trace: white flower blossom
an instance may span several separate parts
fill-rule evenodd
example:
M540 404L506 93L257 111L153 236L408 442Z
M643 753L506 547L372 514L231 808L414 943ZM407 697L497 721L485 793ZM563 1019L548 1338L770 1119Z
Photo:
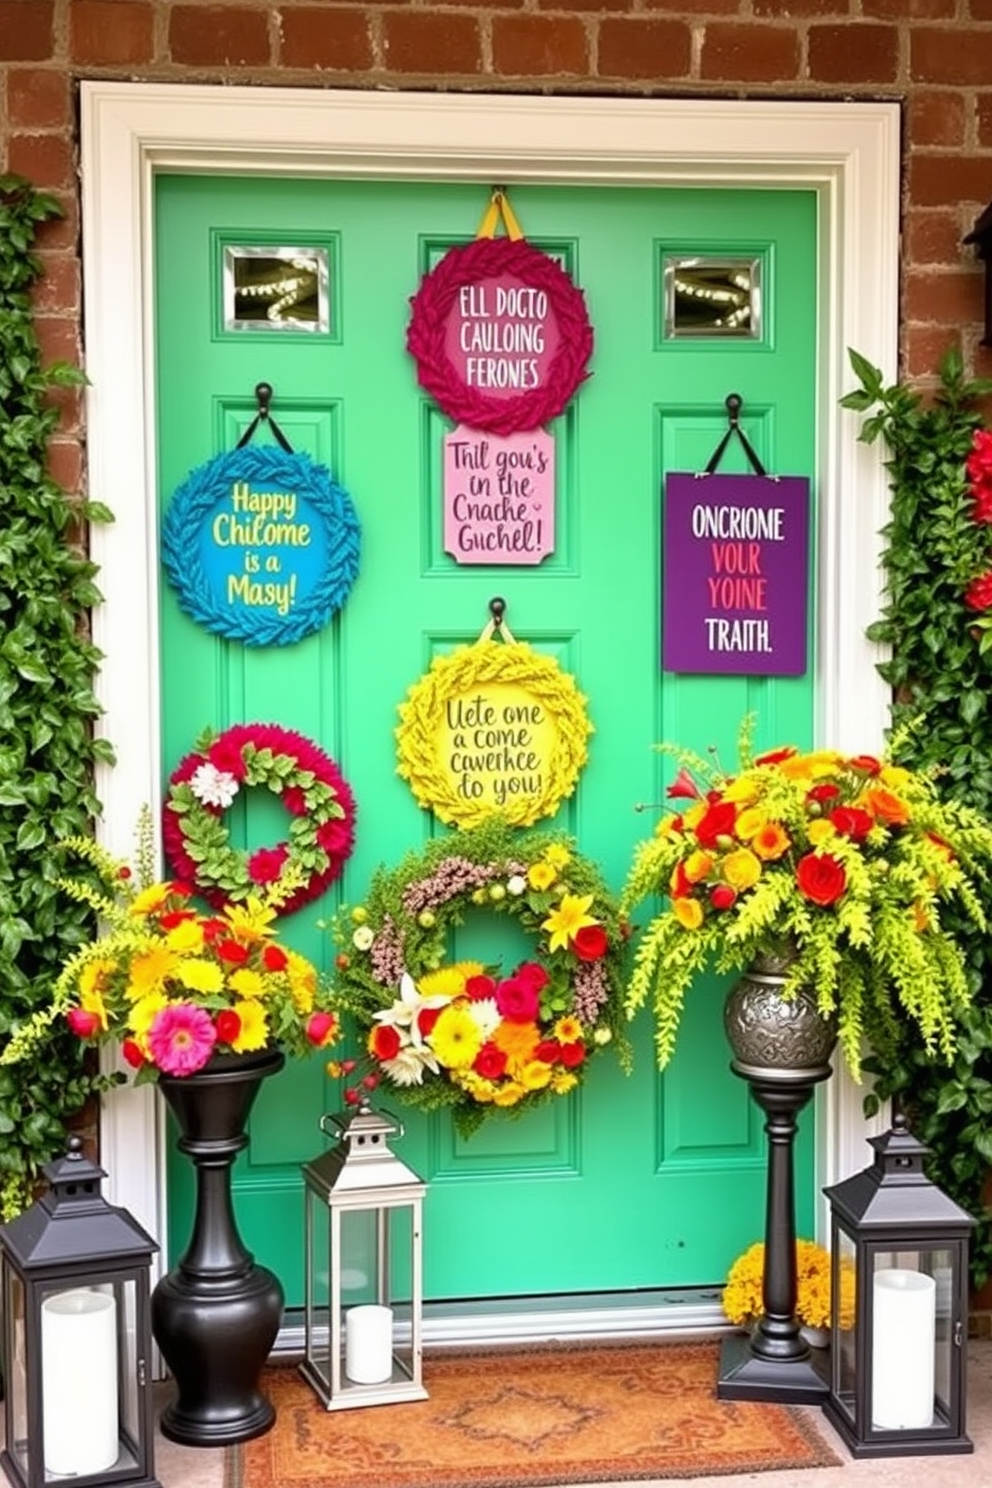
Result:
M222 771L208 761L200 765L191 776L189 782L192 793L204 805L226 809L231 806L239 789L239 783L234 775L229 772Z
M600 1046L604 1046L612 1041L612 1031L608 1026L602 1025L595 1029L593 1036L594 1043Z
M518 873L509 877L507 881L507 889L510 894L514 896L520 896L526 891L527 885L527 879Z
M494 997L469 1001L466 1009L479 1029L484 1039L489 1039L502 1020Z
M419 1050L424 1048L423 1036L418 1023L418 1015L422 1009L442 1008L452 1000L445 993L426 997L421 996L414 980L408 973L404 972L400 984L400 997L392 1003L390 1007L376 1012L373 1017L385 1025L408 1031L411 1043Z
M356 949L363 952L369 950L374 942L375 937L374 932L370 926L366 925L359 925L352 934L352 942Z
M426 1045L416 1048L412 1045L408 1045L399 1051L394 1058L380 1062L381 1069L392 1082L400 1086L422 1085L425 1069L438 1074L439 1068L437 1060Z

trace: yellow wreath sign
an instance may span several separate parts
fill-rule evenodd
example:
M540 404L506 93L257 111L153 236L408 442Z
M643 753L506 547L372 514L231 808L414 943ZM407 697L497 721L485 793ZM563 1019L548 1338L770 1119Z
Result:
M399 709L401 722L396 731L400 776L408 781L416 800L447 824L470 829L497 812L512 825L527 826L556 812L563 798L571 795L588 754L587 741L593 729L586 712L586 699L554 659L536 652L528 643L485 639L434 659L428 672L412 686Z

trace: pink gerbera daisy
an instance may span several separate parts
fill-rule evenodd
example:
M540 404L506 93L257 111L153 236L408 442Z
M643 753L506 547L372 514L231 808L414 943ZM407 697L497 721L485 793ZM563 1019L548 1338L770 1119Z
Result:
M213 1021L205 1009L187 1003L168 1006L161 1010L152 1021L148 1034L148 1043L153 1061L164 1073L176 1076L190 1075L201 1069L210 1058L218 1035Z

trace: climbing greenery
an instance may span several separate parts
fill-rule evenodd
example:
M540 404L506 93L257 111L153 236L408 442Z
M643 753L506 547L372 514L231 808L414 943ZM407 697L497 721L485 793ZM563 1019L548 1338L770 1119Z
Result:
M869 629L869 639L886 644L890 657L878 668L893 690L893 726L920 719L922 725L908 730L899 761L915 770L938 769L940 791L992 817L992 652L983 640L988 633L963 597L971 584L992 566L992 527L977 518L966 466L976 431L982 428L982 402L992 391L992 381L965 379L960 353L950 350L939 368L939 386L928 396L899 384L885 386L880 371L854 352L850 359L860 386L841 400L844 407L864 415L860 438L884 444L891 492L890 521L884 530L884 600L880 619ZM978 1220L971 1251L972 1280L979 1287L992 1275L992 1216L985 1190L992 1163L992 941L963 922L958 926L975 998L958 1016L957 1047L950 1065L931 1059L911 1025L904 1026L896 1056L867 1070L875 1076L875 1093L866 1103L871 1114L880 1098L895 1097L910 1117L916 1134L931 1148L931 1177ZM992 914L992 882L982 887L985 916Z
M82 373L63 362L43 366L33 319L31 293L43 269L32 251L39 225L60 213L57 202L18 177L0 176L0 1042L4 1043L32 1012L47 1004L64 960L92 937L91 910L68 899L56 883L64 868L57 845L62 839L92 832L92 821L99 808L92 788L95 762L112 760L109 744L93 737L93 722L100 710L92 685L100 655L86 636L88 611L101 597L93 581L95 567L77 545L80 523L110 518L104 507L66 496L46 471L47 444L60 418L50 394L82 383ZM0 1068L0 1215L8 1219L27 1203L40 1166L64 1148L65 1122L104 1081L82 1061L78 1042L68 1030L56 1032L32 1066Z

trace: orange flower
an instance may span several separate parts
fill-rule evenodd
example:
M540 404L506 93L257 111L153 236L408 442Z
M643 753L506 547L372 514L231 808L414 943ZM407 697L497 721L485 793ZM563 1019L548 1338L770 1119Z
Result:
M901 825L909 822L911 815L909 805L894 792L883 787L868 787L863 793L860 803L878 820L888 825Z
M685 929L692 930L699 928L703 920L703 910L701 905L697 900L689 898L678 898L672 902L672 911L676 919Z
M791 845L790 837L779 824L774 822L768 822L752 837L751 846L755 854L764 861L774 861L782 857Z
M492 1043L507 1055L508 1062L519 1069L531 1061L542 1036L535 1022L516 1023L502 1020L491 1036Z
M696 850L690 854L685 863L685 877L691 885L703 881L710 873L715 862L711 855L701 850Z

